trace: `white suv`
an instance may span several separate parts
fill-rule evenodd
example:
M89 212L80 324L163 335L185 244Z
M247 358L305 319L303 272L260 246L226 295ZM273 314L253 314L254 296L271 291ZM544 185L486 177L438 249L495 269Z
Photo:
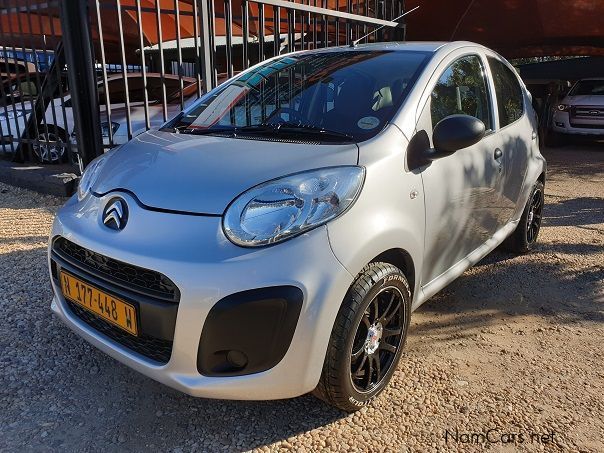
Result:
M553 126L553 130L559 134L578 135L600 135L604 136L604 78L594 78L590 79L584 79L577 82L558 106L554 114Z

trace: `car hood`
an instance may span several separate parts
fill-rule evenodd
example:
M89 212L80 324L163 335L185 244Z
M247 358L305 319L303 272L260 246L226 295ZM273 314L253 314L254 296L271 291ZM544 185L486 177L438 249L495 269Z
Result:
M335 144L323 145L226 138L213 136L197 136L156 131L149 131L138 136L108 156L92 189L96 194L104 194L116 190L126 190L132 192L141 203L149 207L191 213L221 215L232 200L247 189L266 181L293 173L322 167L358 164L358 147L354 144Z
M604 96L581 95L579 96L570 96L566 97L564 103L569 104L575 106L604 106Z

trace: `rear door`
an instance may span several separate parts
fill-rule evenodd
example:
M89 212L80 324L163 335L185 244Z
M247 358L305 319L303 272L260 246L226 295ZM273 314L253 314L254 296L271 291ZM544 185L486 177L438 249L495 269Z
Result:
M503 227L513 218L519 198L527 168L528 158L533 141L537 141L537 133L527 113L532 110L525 95L524 91L514 70L498 57L489 55L487 57L497 103L498 133L502 141L501 149L503 153L501 159L501 177L499 181L498 191L500 195L501 207L498 224L499 228Z

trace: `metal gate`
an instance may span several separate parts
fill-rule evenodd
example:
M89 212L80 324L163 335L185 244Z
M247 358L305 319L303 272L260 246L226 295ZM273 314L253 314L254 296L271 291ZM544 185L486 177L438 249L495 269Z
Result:
M392 21L404 12L403 0L92 0L5 0L0 3L0 69L2 73L0 116L0 133L3 153L17 160L35 159L46 163L68 161L85 165L106 148L121 144L148 129L158 127L211 88L250 66L273 56L292 51L350 44L379 28L378 32L365 37L362 41L403 40L405 27L400 21Z

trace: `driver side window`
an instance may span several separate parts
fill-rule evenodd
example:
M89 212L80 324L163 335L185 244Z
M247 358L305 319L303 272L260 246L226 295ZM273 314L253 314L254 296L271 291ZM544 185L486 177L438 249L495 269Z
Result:
M459 58L445 70L438 81L431 95L431 116L433 129L442 119L452 115L459 114L470 115L482 121L487 129L492 129L492 124L486 76L481 59L477 56L473 55Z

